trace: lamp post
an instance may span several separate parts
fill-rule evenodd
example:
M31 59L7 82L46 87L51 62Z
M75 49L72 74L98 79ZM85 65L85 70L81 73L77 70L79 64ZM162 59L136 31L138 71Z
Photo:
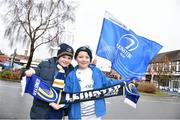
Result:
M14 53L12 59L11 58L11 63L10 68L12 68L13 70L14 64L14 63L16 55L17 47L15 50L14 48Z

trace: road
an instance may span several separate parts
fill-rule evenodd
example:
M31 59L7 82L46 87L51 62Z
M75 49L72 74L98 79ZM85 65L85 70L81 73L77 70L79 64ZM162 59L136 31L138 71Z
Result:
M138 102L137 107L136 109L135 109L124 103L123 102L124 98L121 96L117 97L109 98L106 99L107 107L107 113L105 117L102 119L180 119L180 113L179 115L180 107L180 97L157 97L141 96ZM26 93L22 98L20 94L21 91L20 84L21 83L4 81L0 80L0 119L29 119L29 113L32 102L32 97Z
M137 107L136 109L135 109L124 103L123 102L124 98L122 97L117 97L109 98L105 101L107 101L107 114L105 118L110 119L149 119L180 119L180 113L179 115L180 105L180 98L178 97L168 97L164 98L160 97L155 97L141 96L138 102Z

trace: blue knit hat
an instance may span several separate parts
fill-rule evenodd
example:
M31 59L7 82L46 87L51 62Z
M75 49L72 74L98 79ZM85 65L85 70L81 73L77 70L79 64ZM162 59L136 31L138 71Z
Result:
M66 55L71 56L69 57L73 58L74 51L72 47L64 43L63 43L58 46L59 48L59 49L57 53L57 58L62 57L60 56Z

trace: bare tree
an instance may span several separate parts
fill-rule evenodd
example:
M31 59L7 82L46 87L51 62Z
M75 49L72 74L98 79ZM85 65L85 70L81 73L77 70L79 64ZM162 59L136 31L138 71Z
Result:
M9 40L10 40L10 47L13 47L18 42L23 43L23 46L27 46L30 51L30 53L28 61L26 68L28 69L30 67L32 59L33 59L33 55L36 49L43 44L48 44L48 46L53 46L58 45L61 41L60 37L63 32L65 32L65 22L74 22L75 18L75 10L78 4L74 1L68 0L4 0L3 2L7 7L7 8L4 15L5 24L7 25L4 36Z

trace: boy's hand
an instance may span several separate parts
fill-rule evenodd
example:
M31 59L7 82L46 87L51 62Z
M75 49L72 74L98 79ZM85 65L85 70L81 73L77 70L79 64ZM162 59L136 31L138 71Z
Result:
M34 69L30 69L25 71L25 74L27 77L31 77L34 73L35 75L35 70Z
M58 110L64 107L66 105L64 104L60 104L54 103L50 103L49 105L56 110Z

